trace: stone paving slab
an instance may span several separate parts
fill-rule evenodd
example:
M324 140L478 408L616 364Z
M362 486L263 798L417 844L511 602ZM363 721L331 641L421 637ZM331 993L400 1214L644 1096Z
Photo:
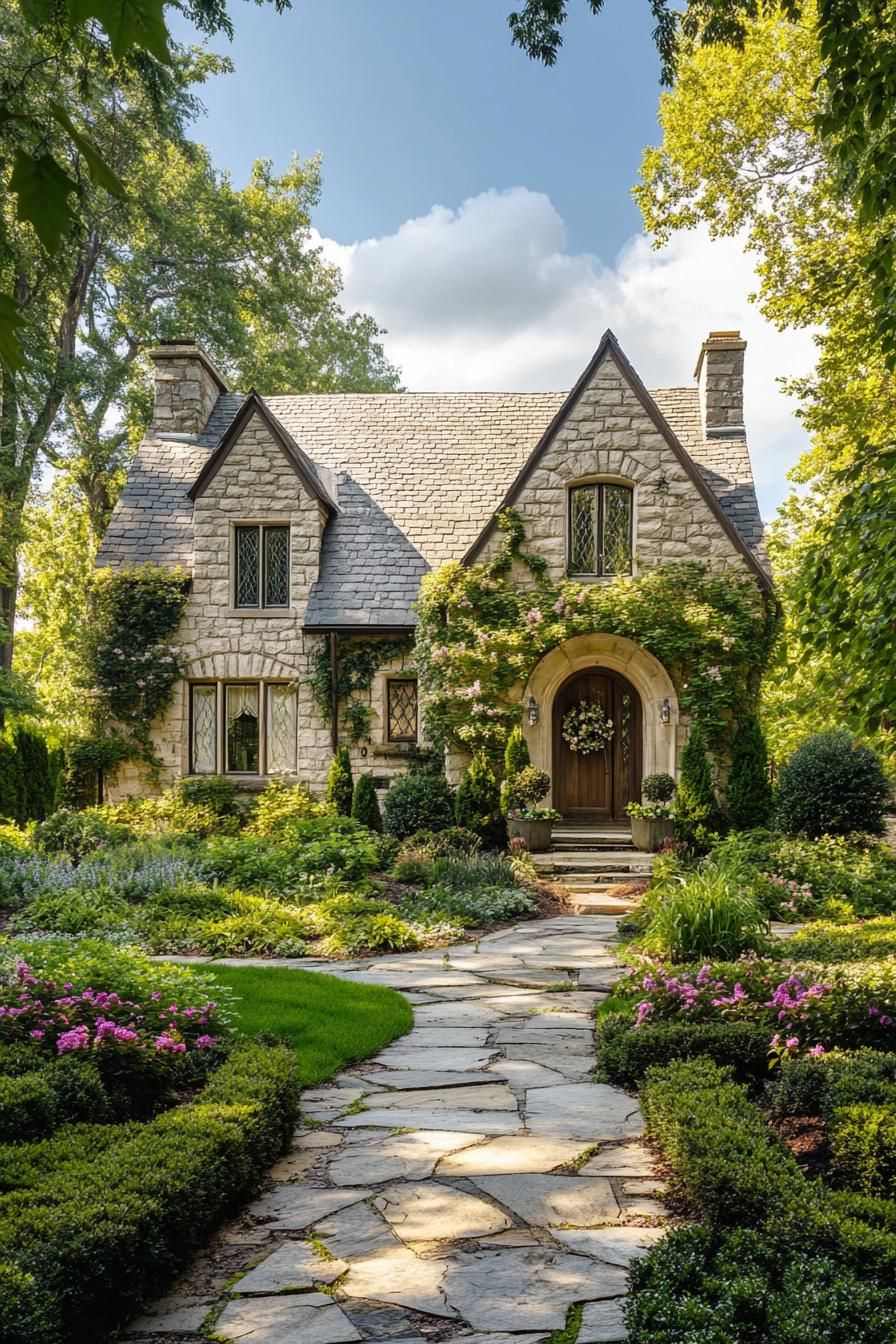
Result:
M622 1311L628 1267L663 1235L664 1206L654 1197L661 1187L648 1149L639 1142L643 1124L635 1099L594 1081L592 1010L617 977L613 917L564 916L502 930L448 953L412 953L315 967L344 979L399 987L415 1001L415 1028L378 1056L303 1094L309 1126L297 1129L291 1150L270 1171L270 1185L238 1223L220 1234L218 1294L169 1296L137 1322L144 1334L168 1344L180 1327L195 1334L211 1309L224 1306L215 1328L221 1338L255 1344L417 1344L450 1338L451 1344L544 1344L550 1331L563 1329L570 1303L584 1303L579 1344L616 1344L624 1338ZM247 1271L233 1282L235 1254Z
M231 1341L248 1340L253 1344L311 1344L348 1344L363 1338L336 1302L327 1295L313 1293L235 1300L226 1306L215 1326L216 1336Z
M518 1172L513 1174L474 1177L472 1182L501 1205L509 1209L529 1225L546 1226L594 1227L619 1220L619 1205L608 1180L604 1178Z
M317 1284L331 1284L350 1268L346 1262L336 1259L326 1259L317 1254L309 1243L300 1241L289 1241L276 1250L235 1284L232 1291L241 1294L275 1294L312 1287Z

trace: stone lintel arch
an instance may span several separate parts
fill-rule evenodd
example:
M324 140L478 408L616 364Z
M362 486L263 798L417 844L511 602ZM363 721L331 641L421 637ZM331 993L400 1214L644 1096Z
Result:
M548 652L531 672L522 695L523 727L533 764L553 775L552 746L552 715L554 698L565 682L575 673L591 669L605 669L619 674L628 680L639 694L642 708L642 775L665 771L677 778L677 732L679 709L676 693L669 673L655 657L635 642L625 637L602 633L591 633L573 637ZM539 722L536 726L529 725L526 710L530 696L539 705ZM661 724L661 713L665 699L670 705L670 724Z
M240 654L221 652L193 657L186 663L183 676L187 680L297 680L301 674L299 670L274 657L262 653Z

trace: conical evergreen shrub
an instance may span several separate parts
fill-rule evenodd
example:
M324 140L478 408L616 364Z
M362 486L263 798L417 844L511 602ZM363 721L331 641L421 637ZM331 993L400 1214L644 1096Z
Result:
M353 782L349 749L345 746L339 746L334 755L328 777L326 800L334 806L338 815L351 816L353 793Z
M772 809L772 791L769 777L766 744L758 718L751 712L741 718L735 731L732 747L731 769L727 791L730 824L737 830L746 830L768 826Z
M455 817L457 825L480 835L486 848L501 849L506 845L506 823L502 814L500 794L496 778L483 753L477 753L457 790L455 806Z
M370 773L362 773L354 786L351 809L352 818L372 831L381 832L383 824L373 777Z
M510 793L513 780L530 764L530 756L527 743L520 727L516 726L512 729L506 744L504 758L504 777L501 787L501 810L506 813L511 806Z
M675 798L675 811L676 831L679 837L698 848L705 848L711 835L720 831L723 826L723 820L712 784L710 765L702 730L695 725L682 752L680 777Z

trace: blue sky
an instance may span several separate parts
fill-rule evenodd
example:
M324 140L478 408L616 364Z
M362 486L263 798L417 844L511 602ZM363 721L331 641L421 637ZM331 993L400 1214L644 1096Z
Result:
M700 231L677 236L660 253L653 250L630 194L644 145L657 142L658 67L647 0L606 0L605 13L593 18L584 0L570 0L566 39L556 68L546 69L512 46L506 18L515 0L295 0L289 12L231 0L236 39L215 38L213 48L232 57L236 72L213 80L201 93L207 112L194 131L241 186L255 157L268 157L283 168L292 152L323 155L323 198L313 221L326 254L343 271L345 307L371 312L385 332L382 342L411 390L544 390L571 387L607 326L612 326L648 386L689 385L700 342L710 329L740 328L748 340L746 414L761 507L768 518L787 491L786 476L806 442L776 379L808 372L813 357L808 335L776 332L748 300L755 283L752 259L735 238L715 243ZM178 39L192 40L191 29L175 19Z
M271 5L231 5L237 33L232 44L218 38L212 47L233 57L236 73L215 80L202 94L209 113L199 132L217 162L242 183L254 158L269 157L282 166L294 149L303 156L320 150L324 157L324 195L316 221L322 232L342 243L389 232L438 203L453 206L490 188L526 187L547 194L567 224L570 247L612 257L641 224L629 194L644 144L655 138L658 67L646 0L608 0L604 14L594 19L583 0L571 0L566 42L557 66L550 71L511 45L507 16L515 0L294 0L292 9L279 16Z

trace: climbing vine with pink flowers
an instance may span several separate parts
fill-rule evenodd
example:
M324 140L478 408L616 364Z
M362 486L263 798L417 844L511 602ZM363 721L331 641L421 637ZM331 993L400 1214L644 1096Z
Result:
M574 636L598 632L627 637L657 657L672 678L682 711L701 725L712 747L721 751L737 715L755 707L760 681L775 636L777 621L775 602L744 569L715 572L697 561L668 564L602 584L550 580L544 558L525 549L525 529L515 509L504 509L497 519L502 544L495 558L472 566L451 562L425 578L419 599L416 662L426 700L427 729L431 739L497 755L521 717L521 692L535 666L546 653Z

